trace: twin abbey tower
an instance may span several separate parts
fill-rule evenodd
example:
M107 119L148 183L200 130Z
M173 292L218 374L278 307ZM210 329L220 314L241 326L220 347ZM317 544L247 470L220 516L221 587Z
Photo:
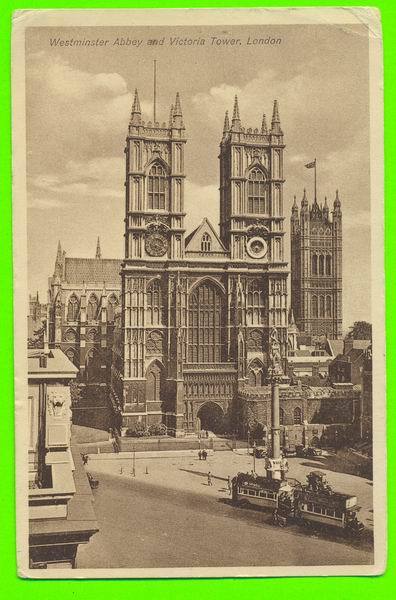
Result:
M238 394L268 389L271 340L277 339L281 361L286 374L287 364L289 311L287 297L288 265L284 257L283 164L284 145L277 100L274 105L269 128L264 114L259 128L243 128L236 96L231 120L226 112L220 147L220 236L206 217L195 230L187 235L184 226L185 167L184 163L186 135L179 93L171 107L168 123L144 122L136 90L126 142L125 258L122 264L122 310L121 327L115 335L113 351L112 386L113 401L119 408L124 430L140 422L147 426L164 423L175 436L203 429L235 431L239 417ZM327 209L314 205L309 209L304 198L300 219L293 207L292 230L293 305L296 321L302 332L327 334L331 337L341 336L341 211L335 206L331 223Z

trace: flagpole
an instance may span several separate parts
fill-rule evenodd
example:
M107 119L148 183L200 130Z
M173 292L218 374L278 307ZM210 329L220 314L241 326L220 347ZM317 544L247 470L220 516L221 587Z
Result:
M153 114L154 126L156 122L156 91L157 93L156 86L157 85L156 78L156 60L154 60L153 69Z
M314 164L314 199L316 202L317 198L317 166L316 159L315 157Z

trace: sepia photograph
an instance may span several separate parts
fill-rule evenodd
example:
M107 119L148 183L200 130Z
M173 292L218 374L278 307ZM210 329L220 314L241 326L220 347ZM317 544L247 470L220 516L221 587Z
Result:
M18 561L23 577L210 577L380 574L385 568L386 534L382 130L382 40L379 14L373 9L314 9L293 10L22 11L15 16L13 43L13 126L15 329Z

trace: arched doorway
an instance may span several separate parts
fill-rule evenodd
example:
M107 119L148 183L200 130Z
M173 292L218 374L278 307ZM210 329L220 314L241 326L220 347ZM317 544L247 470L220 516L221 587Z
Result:
M206 430L215 433L220 433L224 432L224 414L222 409L219 405L212 401L204 403L197 412L198 428L202 430Z

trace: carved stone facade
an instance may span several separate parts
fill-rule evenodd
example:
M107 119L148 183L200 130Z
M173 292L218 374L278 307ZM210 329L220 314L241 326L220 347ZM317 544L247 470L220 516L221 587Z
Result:
M284 444L333 445L342 442L342 437L349 434L349 441L359 437L359 426L361 415L361 394L360 387L349 384L342 386L325 387L295 386L280 386L280 422ZM268 437L271 426L271 393L270 388L247 388L239 393L239 433L246 437L248 430L253 431L258 424Z
M109 381L109 371L114 330L114 320L120 308L120 300L121 282L120 278L121 260L102 258L99 240L98 239L95 258L75 258L67 257L59 242L53 275L49 280L49 293L47 315L50 347L60 348L79 370L78 381L86 383L105 384Z
M141 422L147 425L162 422L177 436L201 428L230 430L237 428L238 392L254 380L259 387L268 384L270 332L275 329L279 346L279 363L285 368L287 353L287 265L284 260L283 173L283 135L280 125L277 101L274 105L271 126L268 130L264 117L260 130L242 128L237 99L231 123L226 115L220 147L220 237L206 218L188 237L184 228L184 150L186 138L179 95L172 107L168 126L143 122L138 96L136 92L126 142L126 181L125 258L122 269L122 313L113 348L112 399L120 414L120 425L123 432Z
M300 213L295 200L292 210L291 221L291 303L296 323L300 333L315 336L325 335L332 339L338 339L342 337L342 220L341 205L337 191L333 206L331 219L326 199L323 206L318 205L316 198L310 207L304 190Z

